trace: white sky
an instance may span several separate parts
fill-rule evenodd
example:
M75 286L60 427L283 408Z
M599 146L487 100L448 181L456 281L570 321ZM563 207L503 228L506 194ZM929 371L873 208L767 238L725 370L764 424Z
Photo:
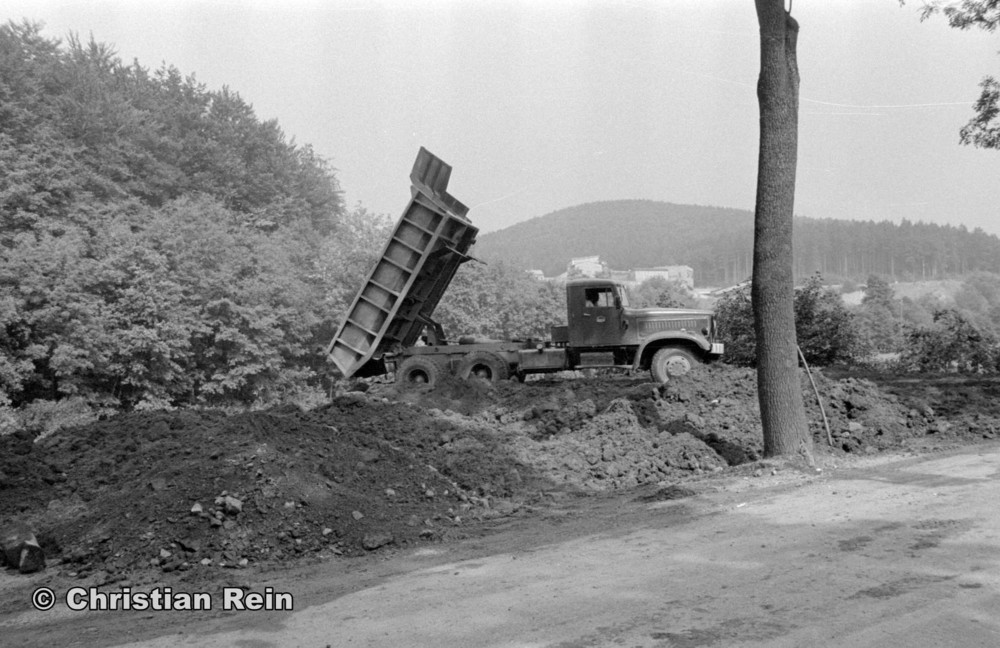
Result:
M408 201L408 172L419 146L425 146L455 167L449 192L472 208L471 219L486 232L582 202L630 198L753 209L759 120L755 92L759 61L757 24L752 0L495 0L353 1L0 0L0 18L43 21L47 37L63 37L72 32L114 45L121 59L157 69L165 61L215 90L226 84L251 103L260 119L277 118L287 135L312 146L335 166L347 200L396 218ZM919 0L900 8L896 0L794 0L793 13L800 23L799 63L802 79L796 214L816 217L952 223L1000 234L1000 153L958 145L958 129L969 120L982 77L1000 74L1000 34L953 30L940 18L918 22Z

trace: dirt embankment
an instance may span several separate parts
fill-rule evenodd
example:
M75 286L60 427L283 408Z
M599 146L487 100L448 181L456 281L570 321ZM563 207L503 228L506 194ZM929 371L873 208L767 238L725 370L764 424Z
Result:
M669 484L760 459L762 442L753 371L715 366L662 386L623 376L545 380L496 385L452 383L434 392L400 392L387 384L339 397L330 404L307 412L291 407L229 416L213 411L135 413L60 432L38 441L22 434L0 437L0 524L14 519L31 523L60 574L93 582L140 584L165 579L220 581L235 578L241 567L283 565L321 557L358 554L458 536L478 520L530 510L556 491L590 492ZM819 453L870 453L993 437L1000 428L1000 413L994 404L997 385L990 382L964 387L887 382L886 390L856 377L817 377L830 428L831 447L809 383L803 379L810 420Z

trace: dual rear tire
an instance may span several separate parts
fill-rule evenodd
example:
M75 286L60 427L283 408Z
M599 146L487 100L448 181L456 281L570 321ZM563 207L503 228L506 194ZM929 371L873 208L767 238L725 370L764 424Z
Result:
M442 360L428 356L414 355L405 359L396 370L396 384L408 387L427 387L432 389L438 386L450 372L446 363ZM510 370L506 361L499 355L484 351L475 351L463 357L455 370L455 376L462 380L480 379L494 384L510 377Z
M501 357L491 352L478 351L470 353L461 360L456 371L457 377L462 380L477 379L484 380L491 383L496 383L507 379L510 375L508 363Z

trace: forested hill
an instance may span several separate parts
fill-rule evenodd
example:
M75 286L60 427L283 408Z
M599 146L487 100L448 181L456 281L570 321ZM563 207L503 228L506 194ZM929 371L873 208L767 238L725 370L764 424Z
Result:
M696 285L730 285L750 277L754 218L751 211L640 200L620 200L585 204L567 208L480 236L473 253L482 259L501 258L526 268L538 268L550 277L563 273L570 258L597 255L614 270L669 265L688 265L694 268ZM979 270L1000 272L1000 238L978 230L971 232L965 228L904 221L898 225L889 222L855 221L796 217L794 224L795 272L800 279L818 271L829 277L862 280L872 273L900 279L925 279L959 275Z
M259 120L250 104L229 88L210 89L168 64L154 70L120 60L109 45L69 38L64 42L42 36L40 25L25 21L0 24L0 278L0 407L75 397L95 406L158 407L195 403L268 402L307 388L323 373L321 349L382 239L379 223L360 208L345 211L336 175L312 149L288 140L275 120Z

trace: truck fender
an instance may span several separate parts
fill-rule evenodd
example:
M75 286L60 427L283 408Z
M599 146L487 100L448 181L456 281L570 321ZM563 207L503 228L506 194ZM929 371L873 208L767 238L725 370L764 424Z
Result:
M692 344L698 347L703 352L708 352L711 348L711 343L701 336L685 332L669 332L653 336L643 342L639 347L636 353L633 364L633 370L641 369L642 359L648 348L658 348L662 346L666 346L672 343L681 343L685 346Z

